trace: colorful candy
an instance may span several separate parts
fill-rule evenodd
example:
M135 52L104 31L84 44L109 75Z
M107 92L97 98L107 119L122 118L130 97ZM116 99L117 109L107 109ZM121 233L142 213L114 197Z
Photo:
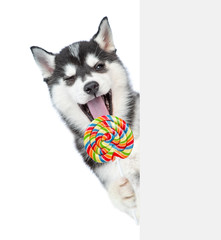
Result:
M95 161L99 163L109 162L110 161L114 161L116 157L123 158L127 158L130 154L132 150L134 142L133 134L130 128L126 122L122 119L115 116L110 115L106 115L97 118L92 121L86 130L84 136L84 145L87 152L90 157Z

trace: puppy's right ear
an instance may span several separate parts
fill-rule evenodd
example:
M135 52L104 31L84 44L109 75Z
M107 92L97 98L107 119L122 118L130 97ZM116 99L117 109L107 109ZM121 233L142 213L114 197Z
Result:
M43 77L45 79L49 78L53 74L55 67L55 54L48 52L45 50L41 48L34 46L30 48L32 49L31 50L37 65L39 67Z

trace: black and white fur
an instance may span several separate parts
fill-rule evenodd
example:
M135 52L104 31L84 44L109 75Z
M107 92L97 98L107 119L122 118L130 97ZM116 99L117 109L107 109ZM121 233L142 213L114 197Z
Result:
M48 86L51 98L53 104L72 133L73 133L76 147L82 156L84 161L96 175L107 190L111 200L119 209L131 215L131 209L135 209L137 218L139 218L139 181L140 177L139 164L139 94L133 91L126 69L116 54L116 49L113 41L111 29L106 16L101 22L97 32L90 41L82 41L74 43L64 48L58 54L54 54L43 49L35 46L31 48L35 61L40 69L44 79ZM133 150L130 156L124 160L120 159L121 166L125 177L121 177L115 162L106 163L102 164L94 162L87 154L84 148L83 139L84 132L91 120L86 113L82 110L80 106L84 106L89 101L96 97L107 94L111 90L112 97L111 101L112 107L112 115L117 116L125 120L129 125L133 132L135 141ZM84 86L93 81L97 82L100 87L95 94L90 94L86 92Z

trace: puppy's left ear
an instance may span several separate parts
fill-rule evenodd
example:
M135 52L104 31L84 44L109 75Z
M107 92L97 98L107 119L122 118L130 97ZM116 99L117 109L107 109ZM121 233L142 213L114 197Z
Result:
M104 50L104 51L111 52L115 51L115 48L113 40L112 33L107 17L104 17L101 22L99 26L98 31L93 37L92 39L99 44L100 48Z

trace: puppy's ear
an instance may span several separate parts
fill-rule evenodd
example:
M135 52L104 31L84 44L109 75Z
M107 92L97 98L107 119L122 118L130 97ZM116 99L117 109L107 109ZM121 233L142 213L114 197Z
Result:
M112 32L109 24L108 19L107 17L104 17L101 22L99 26L98 31L93 37L92 39L99 44L100 48L104 50L104 51L111 52L115 51L115 48L112 36Z
M53 73L55 68L55 54L48 52L45 50L41 48L34 46L30 48L32 49L31 50L37 65L39 67L44 79L46 79L50 77Z

